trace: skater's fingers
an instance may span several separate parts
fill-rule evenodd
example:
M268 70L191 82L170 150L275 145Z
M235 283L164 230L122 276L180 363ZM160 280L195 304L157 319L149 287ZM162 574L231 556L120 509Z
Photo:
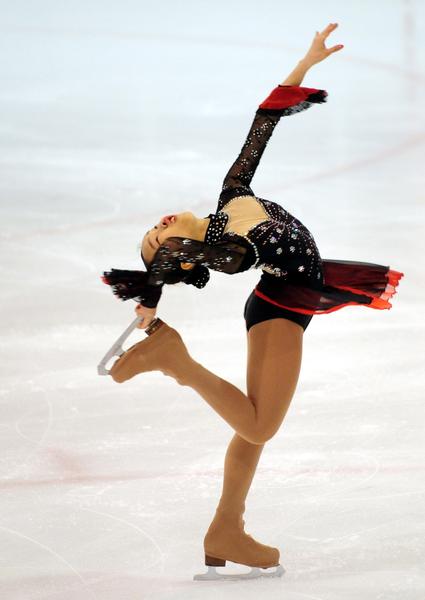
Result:
M327 50L327 53L330 54L334 52L336 52L342 49L344 46L340 44L341 45L336 45L332 47Z
M140 304L138 304L135 309L136 315L143 319L137 324L137 328L144 329L148 327L151 322L155 317L156 312L156 308L152 308L146 307Z
M143 304L138 304L135 308L135 312L140 316L148 316L156 313L156 308L152 308L141 305Z
M324 30L319 33L320 32L317 32L319 35L325 38L329 36L328 35L339 25L336 23L330 23Z

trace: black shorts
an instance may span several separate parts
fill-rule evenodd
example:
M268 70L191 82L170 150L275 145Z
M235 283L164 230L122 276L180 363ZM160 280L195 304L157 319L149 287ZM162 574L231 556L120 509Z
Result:
M266 320L277 318L284 318L297 323L303 327L304 332L314 315L300 313L279 307L270 303L255 295L255 291L253 290L245 303L244 314L247 332L251 326Z

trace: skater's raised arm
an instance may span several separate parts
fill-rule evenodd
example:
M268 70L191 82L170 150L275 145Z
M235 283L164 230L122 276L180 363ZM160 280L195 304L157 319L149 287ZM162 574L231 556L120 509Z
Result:
M218 211L232 198L244 195L255 195L250 185L263 153L276 125L282 116L290 115L310 107L314 103L323 103L327 95L326 91L313 88L303 88L299 87L306 73L312 66L343 47L342 45L337 45L327 49L324 43L326 38L338 25L330 23L321 33L317 32L309 49L304 57L283 82L276 87L266 99L259 105L242 150L224 178L218 204Z

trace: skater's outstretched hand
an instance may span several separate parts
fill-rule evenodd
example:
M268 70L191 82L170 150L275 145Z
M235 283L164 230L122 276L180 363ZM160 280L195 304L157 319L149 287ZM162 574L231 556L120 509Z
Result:
M146 307L140 304L138 304L135 309L136 314L140 317L143 317L143 319L137 326L137 328L146 329L155 317L157 308L152 308Z
M310 47L303 60L311 65L317 64L333 53L341 50L344 46L341 44L336 45L326 49L325 42L326 38L338 27L338 23L331 23L321 32L316 31L314 38Z

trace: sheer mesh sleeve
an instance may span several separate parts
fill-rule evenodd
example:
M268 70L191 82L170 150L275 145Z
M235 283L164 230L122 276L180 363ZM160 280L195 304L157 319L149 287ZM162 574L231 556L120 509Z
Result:
M238 157L229 170L223 182L222 189L220 196L220 202L224 203L236 196L249 195L255 195L250 186L250 184L267 144L280 118L280 115L271 115L262 113L257 111L245 142Z
M158 249L149 268L147 281L142 293L138 295L139 301L143 306L152 308L156 307L161 297L164 284L182 281L182 276L186 279L185 283L191 284L198 288L203 288L209 280L209 269L229 274L238 272L244 260L247 249L232 241L222 241L212 246L201 241L189 238L171 237L166 239ZM196 265L192 271L182 271L181 263L190 263Z
M255 195L250 185L263 153L274 130L281 117L293 114L309 108L313 103L322 103L326 101L327 91L297 86L287 86L279 85L271 93L259 106L245 142L239 155L224 178L220 195L218 210L222 208L231 198L244 195Z

